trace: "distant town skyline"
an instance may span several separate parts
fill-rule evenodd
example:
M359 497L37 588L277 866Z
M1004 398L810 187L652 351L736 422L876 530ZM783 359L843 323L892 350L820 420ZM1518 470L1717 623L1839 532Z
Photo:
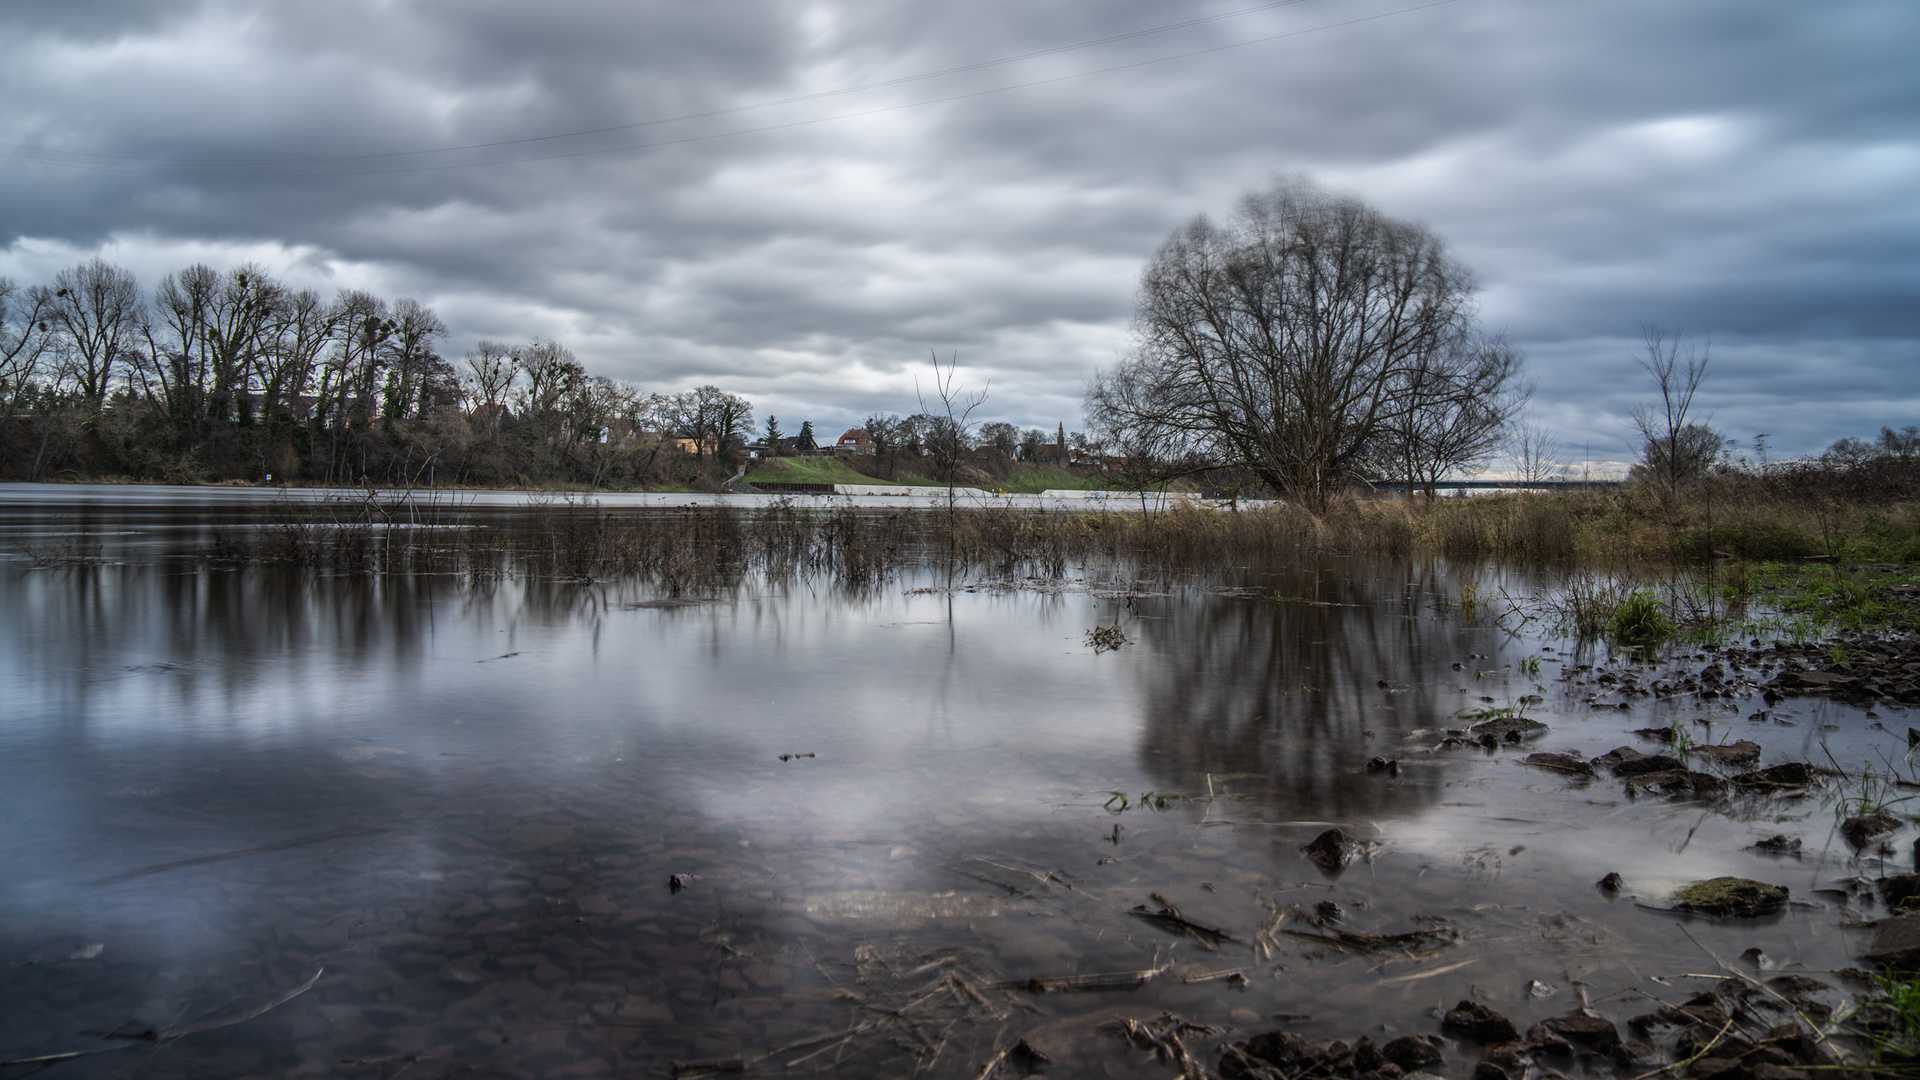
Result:
M454 359L482 339L558 338L593 371L670 392L713 383L784 419L837 433L878 412L914 413L933 355L958 358L960 383L989 392L978 419L1074 430L1085 377L1125 352L1138 271L1172 229L1199 212L1223 219L1240 193L1296 171L1435 229L1479 275L1482 317L1525 351L1538 386L1531 418L1557 434L1567 458L1613 469L1634 455L1627 416L1648 389L1633 361L1645 323L1688 335L1714 351L1701 414L1751 456L1757 434L1780 456L1920 419L1920 79L1905 52L1920 33L1920 11L1901 3L1543 6L1502 0L1036 5L640 4L247 3L224 0L59 3L25 0L0 12L13 59L0 77L0 274L30 285L95 254L134 270L145 288L186 264L255 261L297 286L362 287L432 305L452 330L444 350Z

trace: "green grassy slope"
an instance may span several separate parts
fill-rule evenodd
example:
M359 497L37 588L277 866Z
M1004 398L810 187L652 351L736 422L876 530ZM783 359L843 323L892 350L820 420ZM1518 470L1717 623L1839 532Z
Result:
M747 472L743 479L747 483L877 484L890 485L899 482L874 479L858 472L841 459L824 457L776 458L763 461Z

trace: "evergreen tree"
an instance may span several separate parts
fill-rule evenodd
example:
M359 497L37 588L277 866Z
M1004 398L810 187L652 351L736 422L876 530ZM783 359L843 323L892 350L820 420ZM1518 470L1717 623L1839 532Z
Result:
M814 436L811 421L804 421L797 437L796 450L804 452L818 449Z
M764 443L769 456L778 456L780 449L779 443L783 436L775 416L770 414L767 421Z

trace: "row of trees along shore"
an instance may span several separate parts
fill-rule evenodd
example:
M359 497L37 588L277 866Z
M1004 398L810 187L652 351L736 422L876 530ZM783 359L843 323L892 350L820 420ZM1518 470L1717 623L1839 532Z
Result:
M193 483L232 481L323 484L567 486L720 490L752 445L777 454L782 446L776 418L757 431L751 401L713 386L667 395L590 373L563 345L542 339L511 345L483 341L457 363L439 354L448 328L429 306L346 289L331 299L287 286L256 265L220 270L197 264L167 276L147 295L129 271L96 258L61 272L49 283L25 287L0 277L0 480L123 479ZM1022 431L1003 421L974 425L943 411L876 415L864 421L872 452L853 460L858 469L880 478L910 476L978 483L1001 479L1019 461L1048 464L1093 458L1099 449L1085 433Z
M178 482L273 479L277 482L719 487L753 423L751 403L711 386L676 394L650 393L632 384L589 374L566 348L550 340L508 346L484 341L457 365L438 353L448 328L432 309L410 299L387 300L362 290L345 290L329 300L311 290L290 288L254 264L221 271L197 264L164 277L148 297L126 269L96 259L60 272L51 283L24 287L0 277L0 477L19 480L117 477Z

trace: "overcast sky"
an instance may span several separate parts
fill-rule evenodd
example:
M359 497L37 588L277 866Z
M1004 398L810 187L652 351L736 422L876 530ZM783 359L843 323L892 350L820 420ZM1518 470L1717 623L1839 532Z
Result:
M257 261L297 284L416 297L443 315L455 358L480 339L559 338L594 371L669 391L710 382L831 434L874 411L912 412L930 353L959 357L961 384L992 389L977 418L1074 427L1085 377L1125 351L1138 271L1172 229L1197 213L1224 217L1240 193L1298 171L1435 229L1479 275L1483 318L1524 348L1539 386L1532 414L1560 434L1575 460L1629 457L1627 413L1647 388L1632 359L1646 323L1711 341L1713 370L1700 401L1725 434L1793 454L1920 417L1920 5L1888 2L1395 0L798 3L784 0L528 3L523 0L12 1L0 6L0 274L31 283L94 253L133 269L146 287L187 263Z

